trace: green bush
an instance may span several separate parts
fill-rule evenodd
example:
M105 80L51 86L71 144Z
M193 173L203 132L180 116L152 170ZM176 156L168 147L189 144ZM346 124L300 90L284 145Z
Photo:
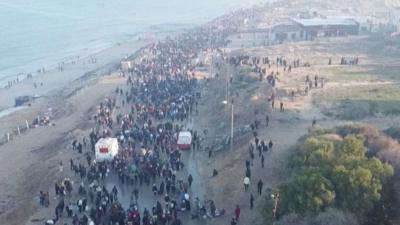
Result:
M366 153L365 140L363 136L347 135L339 145L334 145L331 141L323 140L314 137L306 139L299 147L291 159L291 163L293 168L293 176L285 183L280 185L279 189L281 193L280 210L281 213L296 213L302 215L310 212L314 213L318 213L329 207L336 207L341 210L348 211L360 216L373 207L374 204L380 200L382 188L385 180L393 175L393 167L386 163L383 163L378 159L374 157L367 157Z

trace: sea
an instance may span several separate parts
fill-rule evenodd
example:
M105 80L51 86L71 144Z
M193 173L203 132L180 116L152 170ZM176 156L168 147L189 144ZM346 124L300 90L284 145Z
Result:
M30 73L34 75L39 68L54 68L60 62L76 57L84 57L123 42L137 39L139 35L151 32L157 27L164 27L164 29L175 29L183 26L192 27L199 25L223 14L242 8L247 8L266 1L258 0L0 0L0 87L6 85L8 81Z

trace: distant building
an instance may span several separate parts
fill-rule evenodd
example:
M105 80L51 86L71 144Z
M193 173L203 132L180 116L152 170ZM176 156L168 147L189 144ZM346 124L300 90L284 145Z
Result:
M304 40L305 38L305 33L299 25L294 23L290 23L292 24L281 24L274 26L271 30L271 41L274 43L281 43L285 41L297 41Z
M313 18L311 19L293 19L293 21L299 25L304 32L304 36L306 40L311 40L317 37L332 37L352 35L357 35L359 32L359 24L355 21L351 19L341 18Z
M357 35L361 32L371 32L372 28L372 22L366 17L337 16L333 17L317 17L305 19L289 19L280 21L274 24L248 29L244 29L229 37L230 43L232 47L247 47L279 44L285 42L290 42L308 40L312 40L318 37L332 37L352 35Z
M400 7L394 7L390 9L389 14L389 24L394 31L400 32Z
M332 19L351 20L355 21L359 26L359 32L373 32L374 30L374 25L371 18L370 17L362 16L329 16L325 18Z
M228 39L230 41L229 45L232 47L247 47L260 46L267 45L267 41L269 37L269 30L267 29L252 28L248 29L245 29L237 31L236 33L229 36Z
M304 40L304 33L299 25L288 19L287 21L272 25L268 26L260 26L256 28L240 30L234 35L229 38L233 43L234 47L239 45L248 47L251 46L264 46L268 45L277 44L287 41L297 41Z

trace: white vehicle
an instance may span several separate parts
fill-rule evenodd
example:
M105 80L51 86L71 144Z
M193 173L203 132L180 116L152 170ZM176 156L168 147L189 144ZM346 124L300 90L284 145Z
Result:
M118 142L117 138L101 138L95 145L95 155L96 161L102 162L103 161L112 161L117 154L118 154L119 148Z
M179 149L184 150L190 149L192 144L192 136L190 132L188 131L181 131L178 136L177 145Z

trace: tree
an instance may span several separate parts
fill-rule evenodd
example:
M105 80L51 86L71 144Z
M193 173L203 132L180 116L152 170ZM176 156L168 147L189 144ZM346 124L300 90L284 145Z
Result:
M389 177L393 175L393 168L387 164L382 164L382 162L375 157L367 158L365 154L364 139L359 136L349 136L344 139L341 148L338 160L332 171L331 177L334 184L337 195L336 204L340 208L349 210L359 215L370 209L380 198L380 193L382 190L382 182Z
M327 141L321 140L314 138L308 138L300 148L299 154L294 155L292 159L292 165L297 169L300 167L314 167L322 169L330 167L332 160L334 156L334 147L332 143Z
M380 180L373 176L370 170L360 167L353 169L347 169L342 165L335 168L333 174L332 180L335 185L335 189L337 193L336 204L339 208L348 210L355 213L355 214L360 215L372 207L373 203L379 200L380 196L379 192L381 191L382 187Z
M310 212L314 213L318 213L329 207L334 206L342 210L350 211L359 216L363 215L367 211L373 207L375 203L379 201L385 180L393 175L393 169L388 163L383 163L378 159L373 157L369 159L366 155L366 149L364 145L365 139L360 136L349 135L343 139L341 143L334 145L332 142L315 138L308 138L300 146L297 152L292 156L293 170L293 176L285 183L280 186L281 194L281 206L278 210L288 213L296 213L303 215Z
M365 152L364 141L365 141L363 137L361 136L357 136L351 135L346 137L345 137L343 141L341 151L342 149L342 155L356 157L360 158L365 157Z
M284 184L280 187L281 193L281 206L291 212L303 213L309 211L317 212L324 208L332 203L335 197L335 192L332 185L329 180L324 177L320 172L314 169L304 169L297 175L288 183Z

